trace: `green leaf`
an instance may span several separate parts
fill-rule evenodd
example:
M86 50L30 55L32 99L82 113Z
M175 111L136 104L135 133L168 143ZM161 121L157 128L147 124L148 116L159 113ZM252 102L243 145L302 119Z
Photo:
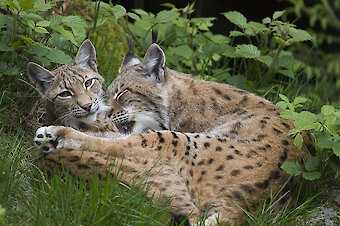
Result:
M302 175L304 179L309 180L315 180L320 178L321 176L320 172L316 171L312 171L314 172L304 172Z
M298 114L298 117L294 123L295 128L299 129L300 130L309 130L314 128L316 122L318 122L319 116L318 116L315 114L308 111L303 111Z
M288 120L297 120L299 118L299 114L291 110L284 110L280 112L280 117L281 117Z
M257 60L263 63L269 67L270 67L270 66L272 62L272 57L267 55L268 56L261 56L256 58Z
M261 54L259 50L258 50L256 46L249 44L243 44L241 45L237 45L236 48L235 54L237 54L241 56L241 57L248 58L256 58L260 56Z
M165 10L160 12L159 12L156 17L159 21L164 22L170 22L178 18L180 14L178 12Z
M294 106L295 105L307 102L309 99L302 97L299 96L295 98L293 102Z
M116 19L118 19L126 15L126 10L123 6L119 5L115 5L112 9L112 10L114 14Z
M12 47L7 46L6 42L5 42L2 40L0 40L0 51L5 52L12 51L15 49Z
M263 19L262 22L264 24L266 24L271 23L271 19L268 17L267 17Z
M284 96L286 95L280 94L279 93L279 97L284 101L288 103L289 103L289 101L288 97Z
M290 41L291 43L296 42L300 42L305 41L312 40L312 37L307 31L299 29L294 28L290 28L289 33L290 36L292 36L292 39Z
M35 28L35 24L34 21L30 20L27 20L26 22L27 26L33 30Z
M335 113L336 109L332 106L330 105L323 105L321 108L321 112L326 115L330 115L334 113Z
M185 45L183 45L173 48L174 53L179 56L181 56L187 59L191 59L190 58L192 54L192 50L189 46Z
M282 169L287 173L291 175L292 175L296 176L301 174L303 172L301 167L299 163L293 162L284 162L281 167L281 169Z
M276 103L276 106L280 108L281 109L286 109L288 104L287 103L283 101L280 101Z
M284 46L288 45L287 44L283 39L277 36L273 37L273 38L277 44Z
M239 31L231 31L229 36L232 37L245 36L245 34Z
M170 3L164 3L160 5L166 7L167 7L171 9L176 8L176 6Z
M241 28L245 28L245 27L247 24L247 19L240 13L235 11L232 11L224 13L223 14L228 20L236 25Z
M318 169L320 163L320 159L317 157L309 157L307 161L304 164L305 167L307 171L312 171L317 170L317 167Z
M18 1L6 0L2 0L2 2L9 6L9 7L18 11L20 10L20 7L18 3L16 2Z
M340 142L336 142L337 144L332 147L334 148L332 148L335 155L338 155L336 156L340 157Z
M34 4L33 0L20 0L19 3L20 7L24 10L28 10L33 8Z
M34 30L38 33L49 33L45 28L41 27L35 27L35 29Z
M260 23L255 22L251 21L247 24L247 28L251 29L253 31L257 34L264 31L266 31L269 29L266 26Z
M140 17L136 14L129 12L128 11L128 16L133 19L139 21L140 19Z
M35 24L38 26L43 27L49 26L50 22L45 20L43 21L39 21Z
M60 64L66 64L71 62L72 60L73 59L62 51L61 50L53 49L46 55L46 59L47 58L53 62Z
M301 134L299 133L295 136L294 141L294 146L295 146L299 149L301 150L303 143L303 139Z
M274 11L273 18L274 19L276 19L280 17L284 14L285 11L276 11L275 13Z
M295 78L295 76L294 72L290 70L282 69L283 70L278 70L278 72L286 76L291 78Z

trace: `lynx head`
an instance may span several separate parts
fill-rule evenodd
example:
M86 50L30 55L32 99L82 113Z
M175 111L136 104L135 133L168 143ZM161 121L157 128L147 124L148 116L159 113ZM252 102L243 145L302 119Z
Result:
M139 133L154 130L168 129L167 98L167 79L165 65L165 57L163 52L158 45L152 44L148 50L143 60L141 60L132 52L130 44L130 51L125 57L120 69L117 77L113 82L108 89L108 105L112 106L112 111L109 117L121 133Z
M27 68L28 76L43 98L46 103L46 110L49 123L55 123L76 128L80 128L84 124L90 124L96 121L98 114L107 110L107 108L103 101L103 96L102 84L104 80L97 72L96 54L95 49L91 42L89 40L85 40L80 47L76 57L75 62L61 66L53 71L50 71L34 63L28 63Z

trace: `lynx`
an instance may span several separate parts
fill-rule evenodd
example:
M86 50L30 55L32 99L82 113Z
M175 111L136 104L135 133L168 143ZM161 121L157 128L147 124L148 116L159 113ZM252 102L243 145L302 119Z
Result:
M247 196L250 203L262 200L270 190L282 186L289 177L280 167L284 161L298 161L307 154L295 148L291 137L285 135L293 127L293 123L278 117L279 109L270 102L251 93L226 84L222 84L194 79L191 75L184 74L165 67L165 55L158 45L152 44L142 61L130 52L126 55L117 77L108 89L108 104L111 108L108 115L119 131L125 135L117 138L97 137L81 132L69 127L59 126L40 127L36 132L35 141L42 144L46 161L58 166L62 160L69 166L72 173L85 176L96 169L100 174L105 172L105 166L119 162L124 172L122 182L129 184L134 177L148 172L148 181L152 184L150 194L155 193L164 198L172 198L171 207L173 213L188 216L191 223L197 222L201 212L208 212L206 225L215 225L217 219L231 223L238 222L243 215L243 211L235 205L247 209L243 196ZM45 80L36 83L44 87ZM116 161L112 162L108 156L116 157Z

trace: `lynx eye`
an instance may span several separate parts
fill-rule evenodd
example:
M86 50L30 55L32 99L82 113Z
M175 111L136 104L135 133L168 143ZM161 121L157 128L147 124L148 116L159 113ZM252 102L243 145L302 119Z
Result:
M73 94L69 91L64 91L58 94L59 99L60 98L63 99L70 98L72 95Z
M94 79L89 79L84 82L84 86L87 90L88 88L89 90L90 86L91 88L94 83Z

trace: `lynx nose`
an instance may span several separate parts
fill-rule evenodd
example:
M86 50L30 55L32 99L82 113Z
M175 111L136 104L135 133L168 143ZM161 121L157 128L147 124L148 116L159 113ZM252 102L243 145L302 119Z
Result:
M82 108L87 111L90 111L92 106L92 103L88 103L84 105L83 104Z

